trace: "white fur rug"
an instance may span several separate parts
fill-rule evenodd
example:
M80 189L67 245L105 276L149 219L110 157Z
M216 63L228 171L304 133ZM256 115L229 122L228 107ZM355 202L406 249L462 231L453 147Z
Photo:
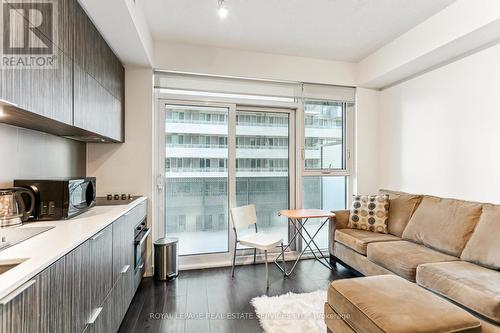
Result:
M292 332L301 333L322 333L326 332L326 326L324 322L324 304L328 298L325 290L318 290L314 292L301 294L288 293L280 296L269 297L265 295L251 299L251 303L254 307L258 318L262 327L266 333L288 333Z

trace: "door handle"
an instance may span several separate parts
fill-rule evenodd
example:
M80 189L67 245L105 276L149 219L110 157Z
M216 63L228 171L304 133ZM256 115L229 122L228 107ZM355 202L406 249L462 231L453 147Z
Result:
M130 267L130 265L126 265L122 268L121 273L122 274L123 274L127 273Z
M142 244L146 239L150 233L151 231L151 229L147 229L147 230L144 235L141 239L140 241L136 241L135 244L136 245L142 245Z
M102 311L103 309L103 307L99 307L95 309L90 318L88 322L88 324L94 324L97 319Z
M23 292L36 283L36 280L31 280L22 285L17 289L0 300L0 305L2 305L4 306L14 299Z

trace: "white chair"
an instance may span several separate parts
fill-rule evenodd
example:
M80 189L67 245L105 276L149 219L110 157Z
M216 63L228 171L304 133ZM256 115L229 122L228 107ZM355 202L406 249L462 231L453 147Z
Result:
M248 205L234 208L230 210L231 213L233 230L235 234L234 254L233 256L231 276L234 278L234 272L237 247L238 243L249 247L254 248L254 263L255 265L256 250L258 249L264 251L265 257L266 279L266 284L268 290L269 284L268 259L267 254L268 250L271 250L281 244L281 252L283 260L283 267L285 267L283 240L280 236L259 232L257 228L257 221L255 205ZM238 237L238 233L237 229L246 228L254 224L255 229L255 233L252 233Z

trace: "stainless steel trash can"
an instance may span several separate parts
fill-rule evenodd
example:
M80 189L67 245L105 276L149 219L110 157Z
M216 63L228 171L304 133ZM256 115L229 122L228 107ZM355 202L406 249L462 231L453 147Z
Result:
M154 279L162 281L175 278L178 276L178 238L172 237L165 237L158 240L154 242Z

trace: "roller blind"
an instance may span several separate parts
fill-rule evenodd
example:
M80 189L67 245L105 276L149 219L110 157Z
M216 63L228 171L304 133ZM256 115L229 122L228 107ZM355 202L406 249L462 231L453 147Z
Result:
M307 99L323 99L339 101L350 102L354 102L355 98L355 88L349 87L327 85L323 85L311 84L304 83L303 85L302 98Z
M355 88L339 86L314 84L297 82L287 82L266 80L220 77L204 75L196 75L179 73L159 72L155 72L155 88L167 90L167 92L183 91L185 93L190 91L198 95L203 92L212 93L263 96L288 98L292 100L298 100L302 98L311 99L322 99L342 101L354 102Z

